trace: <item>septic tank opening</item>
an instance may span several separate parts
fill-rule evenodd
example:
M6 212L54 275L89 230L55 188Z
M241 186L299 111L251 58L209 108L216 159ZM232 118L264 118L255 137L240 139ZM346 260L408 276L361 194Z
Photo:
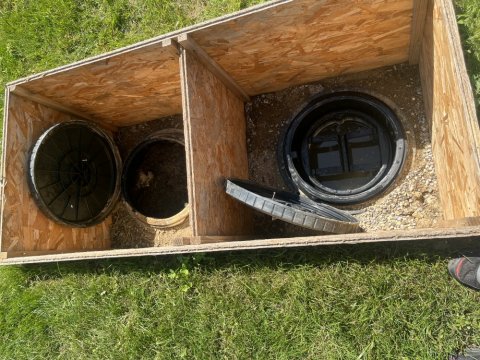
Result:
M384 103L371 95L350 91L342 91L319 96L307 105L292 122L287 131L282 150L282 160L287 174L286 178L290 185L313 199L336 204L355 204L368 200L384 191L393 181L400 171L404 161L406 148L405 137L401 123L395 113Z
M183 136L183 131L171 129L158 132L139 144L131 153L125 162L122 183L122 190L125 200L135 212L146 218L145 221L153 225L165 226L165 227L177 225L188 217L187 205L188 201L186 166L186 161ZM164 220L159 223L155 223L155 219Z

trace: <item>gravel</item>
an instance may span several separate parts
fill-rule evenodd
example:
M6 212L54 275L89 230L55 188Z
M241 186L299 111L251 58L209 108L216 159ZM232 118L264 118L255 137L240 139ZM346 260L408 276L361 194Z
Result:
M287 190L286 185L278 169L277 152L286 127L298 111L303 108L314 95L322 91L341 90L349 89L367 92L382 99L397 112L405 129L408 146L407 159L400 175L387 191L375 199L363 204L344 208L353 211L365 231L408 229L433 227L441 218L441 210L438 195L438 189L431 148L431 134L424 110L418 67L402 64L324 80L316 83L293 87L277 92L256 96L246 105L247 127L247 143L250 179L266 185ZM255 214L256 232L266 237L311 235L300 228L278 222L260 214Z

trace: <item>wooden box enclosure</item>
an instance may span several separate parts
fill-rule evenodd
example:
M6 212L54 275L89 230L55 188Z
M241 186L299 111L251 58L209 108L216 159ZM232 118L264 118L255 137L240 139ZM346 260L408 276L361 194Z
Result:
M469 238L480 235L480 229L471 218L480 217L480 135L471 86L466 72L452 0L362 0L353 2L345 0L281 0L271 2L102 55L13 82L6 88L2 172L1 258L3 264L44 262L81 259L317 245L325 244L426 239ZM238 236L251 235L251 212L225 195L223 185L224 177L248 178L244 104L252 96L347 73L353 73L405 62L418 65L422 83L426 115L431 127L433 153L445 226L437 228L263 240L259 239L239 241ZM43 130L55 123L75 118L91 120L113 133L119 128L183 112L191 224L194 235L178 246L134 249L110 249L109 219L91 228L71 228L58 225L45 217L32 201L26 181L26 164L29 150Z

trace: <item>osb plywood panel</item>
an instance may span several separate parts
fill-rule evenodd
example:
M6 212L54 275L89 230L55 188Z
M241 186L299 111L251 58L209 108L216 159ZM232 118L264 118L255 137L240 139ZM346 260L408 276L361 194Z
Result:
M480 215L480 190L479 145L480 132L474 106L473 95L469 80L467 75L453 6L450 0L431 0L429 5L425 27L420 62L420 71L427 115L431 122L432 134L432 146L444 219L448 220L469 217L475 217Z
M253 250L277 248L308 247L326 245L351 244L382 242L417 241L437 241L453 239L469 242L473 245L480 241L480 226L471 226L446 229L418 229L402 231L384 231L380 232L318 236L287 238L267 239L244 241L237 241L181 246L157 247L130 249L121 249L70 253L66 254L35 255L26 253L26 257L15 257L15 253L10 259L10 254L0 252L0 265L5 265L54 262L61 261L76 261L80 260L114 258L182 254L205 253L246 250Z
M170 48L163 47L160 43L152 46L73 68L67 71L60 72L25 82L21 86L34 93L38 94L104 122L117 126L125 126L147 121L181 112L181 97L178 55Z
M184 127L186 135L187 165L189 182L189 199L191 206L191 217L194 236L213 235L236 235L249 234L251 226L250 211L225 194L224 179L228 177L248 178L246 139L246 127L243 102L235 95L217 78L190 52L182 50L181 60L182 76L182 84L184 95Z
M268 9L192 32L191 35L202 48L250 95L279 90L283 88L349 72L356 72L402 62L408 60L412 17L413 0L365 0L349 1L327 0L298 0L290 3Z
M412 16L411 34L409 54L409 64L418 64L421 48L423 38L423 34L425 22L429 0L414 0L414 6Z
M62 251L100 249L109 248L109 236L110 218L96 226L84 229L66 227L55 223L44 216L35 204L30 194L27 182L27 165L29 152L34 143L44 130L54 124L71 119L71 116L19 97L10 93L8 108L8 122L6 126L4 149L6 160L4 166L4 178L2 221L2 251L38 251L55 250Z

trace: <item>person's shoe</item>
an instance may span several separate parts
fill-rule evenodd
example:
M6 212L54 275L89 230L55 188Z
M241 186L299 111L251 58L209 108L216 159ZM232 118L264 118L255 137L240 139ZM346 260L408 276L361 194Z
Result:
M466 349L464 354L457 355L451 356L450 355L449 360L480 360L480 348L472 348L470 349Z
M471 288L476 290L480 290L480 257L464 257L460 258L456 258L449 261L448 266L448 270L451 276L459 282L464 285Z

